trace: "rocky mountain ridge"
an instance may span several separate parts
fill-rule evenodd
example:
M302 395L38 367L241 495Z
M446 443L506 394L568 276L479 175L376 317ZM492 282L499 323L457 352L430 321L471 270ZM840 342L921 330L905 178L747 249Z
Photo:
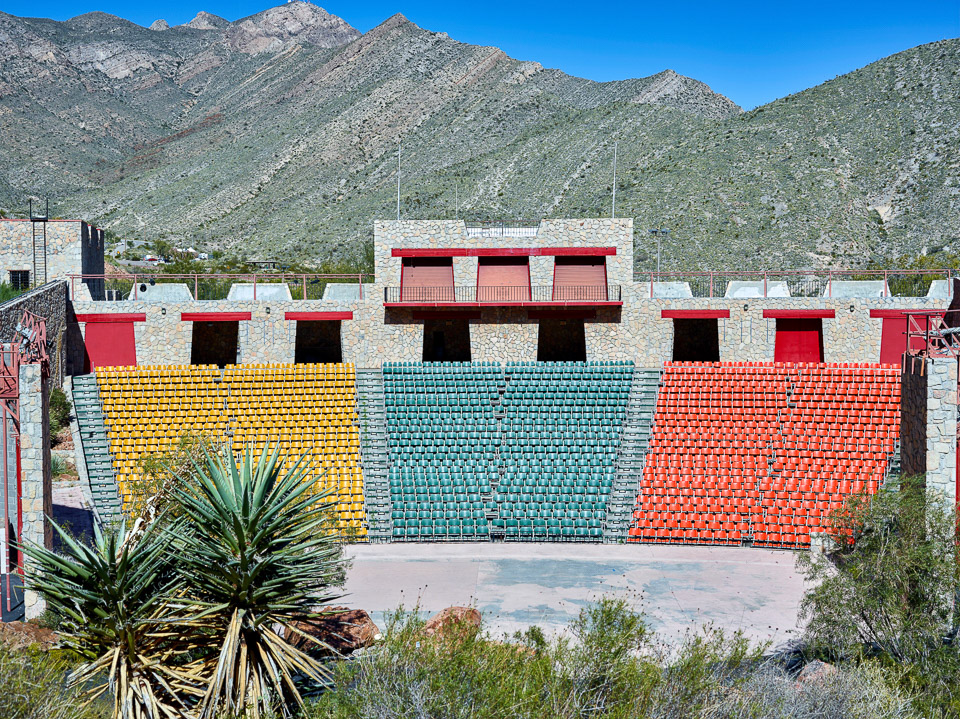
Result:
M468 45L417 26L398 13L364 35L310 3L294 2L231 23L203 13L184 26L144 28L103 13L91 13L63 23L0 14L0 129L10 141L0 164L0 207L17 210L27 195L50 196L59 214L83 215L115 231L274 258L287 257L310 261L361 256L375 218L395 215L398 143L403 142L401 210L404 217L528 218L609 214L613 145L619 145L618 214L636 217L639 269L650 268L646 227L670 227L674 238L664 250L664 266L704 268L837 266L901 252L950 246L959 235L957 147L958 42L947 41L909 50L841 78L747 113L702 83L667 70L647 78L598 83L511 58L497 48Z

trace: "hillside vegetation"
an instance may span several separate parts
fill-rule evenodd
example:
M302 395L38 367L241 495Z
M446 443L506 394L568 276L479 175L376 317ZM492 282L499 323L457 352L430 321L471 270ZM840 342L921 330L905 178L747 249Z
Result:
M610 214L614 142L618 144L617 214L636 217L637 268L652 268L647 228L670 227L673 239L664 248L664 267L709 269L852 266L894 256L954 248L960 235L960 41L950 40L918 47L747 113L700 82L667 71L642 79L597 83L510 58L497 48L466 45L395 16L363 35L316 6L296 1L232 23L205 13L187 25L170 28L158 21L150 30L99 12L60 22L0 15L0 129L7 140L0 162L0 204L7 212L22 211L27 195L50 196L59 215L81 215L125 235L161 238L261 257L317 262L358 257L371 237L373 219L396 216L397 144L402 141L402 217L529 218Z

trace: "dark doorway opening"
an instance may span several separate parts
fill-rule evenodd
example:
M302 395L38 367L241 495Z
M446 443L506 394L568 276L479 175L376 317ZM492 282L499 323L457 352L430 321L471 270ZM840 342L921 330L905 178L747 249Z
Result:
M565 362L570 361L586 361L586 349L584 319L540 319L539 324L537 361Z
M674 319L673 361L705 362L716 362L720 361L719 350L719 341L718 320L714 318L685 318L683 319Z
M222 368L228 364L233 364L237 363L239 322L235 321L226 321L210 322L194 321L193 326L191 357L191 365L216 365Z
M341 320L298 320L296 329L295 358L295 363L342 363Z
M470 334L469 321L465 319L432 319L424 321L423 350L423 362L448 361L467 362L471 360Z

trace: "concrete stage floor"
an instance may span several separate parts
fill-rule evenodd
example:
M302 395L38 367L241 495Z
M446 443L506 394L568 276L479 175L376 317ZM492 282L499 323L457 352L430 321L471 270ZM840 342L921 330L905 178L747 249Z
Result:
M666 640L678 638L686 630L709 623L726 630L743 630L751 639L780 643L796 635L798 609L805 584L795 568L796 552L736 547L505 543L472 543L464 544L399 544L349 545L345 554L353 561L347 575L345 605L367 610L382 629L385 614L401 604L408 609L418 604L424 613L432 613L450 605L473 605L483 613L486 628L495 635L512 632L536 624L553 633L563 628L585 605L605 594L625 597L645 611L650 625Z

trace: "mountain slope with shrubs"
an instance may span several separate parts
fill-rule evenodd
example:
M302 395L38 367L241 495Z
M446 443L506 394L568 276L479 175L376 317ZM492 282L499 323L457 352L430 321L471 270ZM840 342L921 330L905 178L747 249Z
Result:
M960 236L960 168L958 164L960 40L946 40L899 53L832 81L745 113L702 83L667 70L651 77L599 84L508 57L496 48L464 44L395 16L364 34L310 3L294 2L231 23L204 13L187 25L144 28L101 12L61 22L0 14L0 127L8 141L0 161L0 206L7 213L23 211L27 195L50 196L59 215L80 215L123 234L267 258L313 261L359 258L371 238L373 219L395 216L398 146L402 142L401 214L406 218L464 217L474 219L608 215L611 210L613 152L618 147L617 214L635 217L638 269L654 266L647 228L669 227L672 239L664 249L664 266L707 269L850 266L884 257L953 248Z

